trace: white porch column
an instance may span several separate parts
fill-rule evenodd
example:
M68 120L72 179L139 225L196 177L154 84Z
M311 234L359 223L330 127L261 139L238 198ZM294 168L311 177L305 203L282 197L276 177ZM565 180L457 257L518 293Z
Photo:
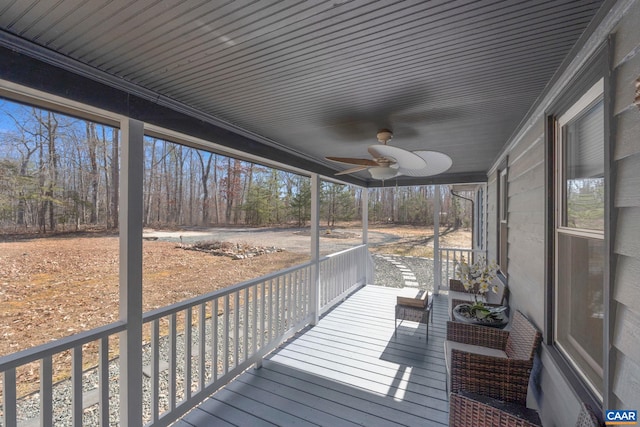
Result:
M440 208L440 185L435 185L434 210L434 267L433 271L434 275L434 294L438 296L442 279L442 268L439 249L439 230Z
M315 173L311 175L311 223L310 227L311 245L311 260L312 264L311 275L311 293L310 297L311 317L311 325L318 324L320 311L320 271L319 260L320 250L319 245L320 229L319 225L320 217L320 176Z
M362 223L362 243L366 245L368 242L368 188L362 188L361 199Z
M144 127L142 122L125 118L121 123L121 142L120 196L119 217L120 228L119 251L119 319L127 323L127 331L120 333L120 419L122 427L135 427L142 426L142 253L144 152L143 147Z
M368 259L361 260L365 266L365 282L367 285L374 284L375 280L375 269L372 263L372 259L368 249L368 188L363 188L361 193L362 229L362 243L366 246L366 250L365 255Z

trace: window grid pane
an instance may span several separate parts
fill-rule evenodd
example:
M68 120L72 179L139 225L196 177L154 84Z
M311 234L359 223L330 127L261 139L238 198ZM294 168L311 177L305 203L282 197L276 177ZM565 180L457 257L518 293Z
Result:
M602 344L604 315L603 293L604 251L604 240L562 233L558 233L558 280L556 330L556 341L588 379L591 384L599 391L602 378L603 348Z
M564 189L563 218L563 226L573 228L604 231L604 165L603 161L604 145L604 112L603 101L601 100L583 114L572 121L563 128Z

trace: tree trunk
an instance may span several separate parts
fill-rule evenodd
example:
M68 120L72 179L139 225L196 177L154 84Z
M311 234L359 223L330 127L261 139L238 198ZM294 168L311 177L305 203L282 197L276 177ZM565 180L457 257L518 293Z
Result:
M201 169L201 181L203 194L202 207L202 223L206 226L209 222L209 192L208 183L213 155L210 153L208 153L209 156L206 165L205 164L201 151L196 151L199 161Z
M95 126L95 123L87 121L86 125L88 148L90 167L90 213L89 223L93 225L97 223L98 186L97 150L97 138Z
M119 229L119 154L119 129L113 129L112 151L111 160L111 184L112 182L111 191L111 207L110 212L112 219L113 229Z
M155 159L156 141L154 138L151 143L151 153L149 161L149 172L148 170L149 177L147 181L147 197L145 217L146 221L145 222L146 225L150 224L151 220L152 210L154 184L155 172Z
M232 188L233 188L233 171L230 157L227 157L227 169L226 192L226 200L225 223L227 225L231 223L231 215L233 206L233 202L234 196Z
M213 177L213 186L214 184L213 191L214 203L215 223L217 226L220 222L220 198L218 180L218 158L217 154L214 154Z

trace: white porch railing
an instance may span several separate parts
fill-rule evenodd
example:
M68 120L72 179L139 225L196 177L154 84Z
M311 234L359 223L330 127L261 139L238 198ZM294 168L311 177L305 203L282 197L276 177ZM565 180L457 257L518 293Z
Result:
M357 247L326 256L320 260L320 305L321 313L324 313L358 287L364 285L370 280L369 283L373 283L373 261L365 244Z
M440 268L442 275L442 281L440 289L448 289L449 285L449 279L455 278L455 260L459 260L463 257L468 261L473 262L477 256L486 256L486 250L478 250L462 248L439 248L440 258L440 266L434 266L434 269Z
M262 357L309 323L314 310L326 311L356 288L367 283L368 278L373 278L373 264L366 245L362 245L320 259L320 307L311 307L312 281L312 263L307 263L146 313L143 318L145 343L143 343L143 423L154 426L165 426L176 420L209 395L254 363L260 363ZM0 370L2 382L2 427L13 427L26 417L18 409L20 401L17 395L17 372L30 364L40 371L40 392L29 399L36 399L39 407L39 420L26 420L31 425L57 425L58 412L71 412L70 425L82 426L88 404L94 406L97 417L91 421L84 419L84 424L106 426L118 421L119 415L115 407L118 397L118 359L109 360L109 344L117 340L117 334L126 332L127 326L123 321L108 325L0 358ZM53 359L71 353L71 379L54 384ZM97 367L83 369L83 350L92 342L98 342L99 354ZM71 394L63 400L57 395L60 384L71 381ZM98 385L93 389L87 389L92 382Z

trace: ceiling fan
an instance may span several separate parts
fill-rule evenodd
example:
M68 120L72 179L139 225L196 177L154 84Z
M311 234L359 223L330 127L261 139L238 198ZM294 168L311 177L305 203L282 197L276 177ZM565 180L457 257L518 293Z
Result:
M451 167L452 161L448 155L434 151L409 151L401 148L388 145L393 136L392 130L382 129L377 134L378 143L368 147L368 152L374 159L334 157L325 157L328 160L357 166L336 173L335 175L349 174L364 170L368 170L373 179L385 180L401 175L405 175L418 177L429 176L443 173Z

